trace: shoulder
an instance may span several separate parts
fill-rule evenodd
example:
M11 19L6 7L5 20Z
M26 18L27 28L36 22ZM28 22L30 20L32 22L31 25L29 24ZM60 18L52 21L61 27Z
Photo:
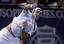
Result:
M27 18L25 17L14 17L12 23L20 23L28 21L27 20Z

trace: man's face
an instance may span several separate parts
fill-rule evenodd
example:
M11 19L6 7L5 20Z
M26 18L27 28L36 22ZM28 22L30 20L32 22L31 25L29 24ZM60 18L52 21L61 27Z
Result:
M42 10L39 8L38 8L34 10L32 14L33 14L33 15L37 20L41 15L42 17Z

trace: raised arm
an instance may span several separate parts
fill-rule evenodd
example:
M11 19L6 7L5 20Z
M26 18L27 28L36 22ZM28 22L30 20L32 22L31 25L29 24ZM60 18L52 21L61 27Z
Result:
M26 9L32 9L38 6L37 5L36 3L31 4L25 3L21 3L17 5L20 7Z

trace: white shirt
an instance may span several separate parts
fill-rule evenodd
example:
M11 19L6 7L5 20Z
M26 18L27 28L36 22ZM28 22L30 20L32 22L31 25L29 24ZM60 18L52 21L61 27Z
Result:
M20 44L19 41L20 41L19 38L17 38L13 37L9 31L5 28L3 28L0 32L0 44Z
M19 27L20 25L21 29L23 28L23 25L22 24L23 24L23 22L27 22L27 27L25 28L25 32L27 32L31 35L36 31L37 25L34 18L34 22L32 22L33 18L32 18L32 13L29 10L28 11L25 11L24 9L18 17L14 17L13 22L11 28L14 29L16 28L17 29L17 27ZM19 26L15 27L16 25L19 25ZM20 31L20 29L17 30L16 31ZM15 34L18 32L15 32ZM18 36L19 34L17 34ZM34 27L35 27L35 30ZM15 26L14 25L15 25ZM35 26L34 25L35 25ZM13 28L12 27L13 27ZM14 27L15 27L15 28Z
M13 34L15 34L19 35L20 29L21 28L16 28L18 27L17 24L20 26L21 26L22 29L22 23L25 21L27 21L27 25L28 24L25 30L27 32L31 35L32 35L32 33L36 31L37 25L35 25L35 30L34 28L34 24L37 24L35 23L36 22L32 23L32 14L29 12L31 11L24 11L24 9L18 17L14 17L13 21L12 22L11 27ZM0 32L0 44L19 44L19 39L20 38L16 37L17 38L13 37L13 35L11 35L11 33L5 28L3 28ZM27 12L28 14L25 13ZM19 30L16 30L17 29ZM22 31L23 30L21 30L21 31ZM16 32L17 32L17 33L16 34Z

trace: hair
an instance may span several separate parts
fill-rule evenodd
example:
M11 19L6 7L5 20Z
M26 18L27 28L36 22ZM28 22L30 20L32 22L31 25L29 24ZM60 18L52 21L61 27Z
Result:
M34 8L32 12L39 10L42 12L42 9L38 7L37 7L35 8Z

